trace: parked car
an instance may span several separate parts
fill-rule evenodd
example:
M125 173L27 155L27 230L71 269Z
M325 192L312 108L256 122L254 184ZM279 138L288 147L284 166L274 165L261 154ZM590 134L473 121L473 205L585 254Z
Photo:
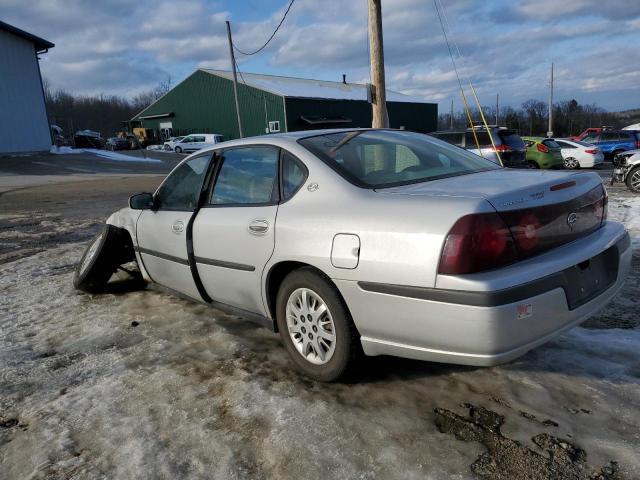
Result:
M128 150L130 147L130 142L127 138L119 137L111 137L107 139L105 144L105 148L112 151L119 150Z
M429 134L450 144L458 146L489 159L495 163L499 163L498 157L496 152L498 152L505 166L513 168L526 168L527 166L525 155L526 149L524 143L520 137L515 131L507 129L503 127L497 127L489 126L495 146L494 150L488 133L486 128L475 128L475 137L472 129L440 131ZM475 142L477 137L478 143ZM480 149L477 148L479 143Z
M164 150L173 151L175 147L176 143L180 142L181 140L185 138L185 136L179 136L177 137L172 137L167 141L164 142L163 146Z
M616 155L613 159L613 164L614 168L611 180L611 186L616 182L626 182L627 188L635 193L640 193L640 149L622 152Z
M560 146L553 139L541 137L521 137L527 146L526 157L529 168L533 168L554 169L563 168L564 164Z
M600 127L590 127L585 129L584 131L577 135L568 137L570 140L579 141L580 141L587 136L591 134L596 134L600 133L605 130L609 130L613 129L613 127L607 126L604 126Z
M79 130L74 135L74 146L77 148L86 148L103 149L105 146L105 142L100 133L95 131L87 130Z
M571 169L584 168L592 168L604 162L604 155L599 149L591 144L579 141L575 141L567 139L555 139L555 142L560 146L565 168Z
M223 136L216 134L193 134L186 136L179 141L175 143L173 150L177 153L189 153L213 146L223 141Z
M625 151L640 148L640 131L630 130L607 130L600 133L587 135L582 141L598 147L603 153L605 157L612 158L616 155Z
M606 219L606 193L598 173L556 172L509 169L429 136L401 130L343 129L293 132L231 141L186 157L154 192L131 196L128 207L114 213L87 248L74 273L74 287L94 293L105 291L110 276L121 264L135 260L144 279L197 300L259 322L278 332L294 364L309 376L328 382L352 373L364 355L391 355L431 361L487 366L509 361L580 323L604 306L620 289L631 266L630 238L623 225Z

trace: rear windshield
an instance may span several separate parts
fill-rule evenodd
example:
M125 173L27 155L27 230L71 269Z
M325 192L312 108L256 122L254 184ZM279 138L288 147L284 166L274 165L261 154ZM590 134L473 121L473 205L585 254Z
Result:
M419 182L501 168L490 161L427 135L404 131L382 130L357 130L320 135L301 139L297 141L352 183L363 188L380 188Z
M512 131L506 130L502 130L498 132L498 134L502 140L503 143L507 145L513 149L525 149L525 144L521 137L516 133Z

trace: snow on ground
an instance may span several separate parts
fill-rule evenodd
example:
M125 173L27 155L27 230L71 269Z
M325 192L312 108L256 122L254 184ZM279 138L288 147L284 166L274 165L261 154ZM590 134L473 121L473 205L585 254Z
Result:
M104 158L115 161L141 162L154 163L160 163L163 161L149 157L143 158L107 150L87 148L80 148L76 149L65 146L60 147L52 146L49 153L56 154L76 154L89 153Z
M470 467L485 452L494 453L495 439L507 442L514 465L527 465L525 456L550 457L531 438L561 438L562 450L573 454L572 447L584 449L586 456L576 463L582 479L616 461L620 472L603 478L640 479L640 329L632 317L640 305L637 267L619 297L593 320L599 329L577 328L510 364L492 368L471 368L389 358L372 358L360 383L329 385L310 381L294 372L276 335L233 316L153 290L91 296L74 291L71 284L73 266L82 253L87 229L95 228L93 221L72 221L50 214L32 218L2 214L0 220L26 232L24 237L0 230L0 242L21 242L31 250L31 227L57 244L0 265L0 478L239 478L372 479L475 478ZM500 429L484 427L482 439L468 438L461 433L441 433L437 420L443 415L466 417L474 405L504 416ZM609 216L623 220L631 231L637 264L640 210L636 198L613 188ZM486 478L518 478L503 471L504 459L496 454L488 458L501 475ZM534 478L549 478L551 473L518 470ZM626 329L616 328L623 313L629 321Z

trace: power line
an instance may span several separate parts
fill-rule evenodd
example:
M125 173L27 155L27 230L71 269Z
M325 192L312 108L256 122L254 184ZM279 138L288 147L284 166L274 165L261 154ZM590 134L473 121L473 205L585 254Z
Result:
M245 52L237 47L234 42L233 48L235 48L237 52L246 56L250 56L258 53L264 49L270 42L275 36L285 19L295 1L296 0L291 0L281 20L274 31L264 44L261 47L254 51L249 53Z

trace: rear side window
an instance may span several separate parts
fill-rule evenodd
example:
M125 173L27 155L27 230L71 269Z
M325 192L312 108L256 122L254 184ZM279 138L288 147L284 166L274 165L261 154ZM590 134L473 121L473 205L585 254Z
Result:
M504 144L508 145L511 149L525 149L525 143L519 135L512 131L499 131L498 135Z
M491 146L491 141L489 136L486 131L477 131L475 132L480 148L486 148ZM475 140L473 132L465 132L465 147L468 149L472 149L477 148L476 140Z
M552 140L543 140L541 143L550 148L560 148L560 146L556 141Z
M433 134L433 136L450 144L458 146L462 146L463 134L459 132L443 132L441 133L437 133Z
M264 204L276 201L277 193L278 149L271 147L248 147L225 150L222 156L222 165L213 189L211 203L215 205L229 205Z
M601 141L616 141L620 139L620 135L618 133L612 132L603 132L601 135Z
M302 185L306 179L307 173L306 169L297 158L285 151L283 151L282 158L282 188L283 200L286 201L294 195Z

